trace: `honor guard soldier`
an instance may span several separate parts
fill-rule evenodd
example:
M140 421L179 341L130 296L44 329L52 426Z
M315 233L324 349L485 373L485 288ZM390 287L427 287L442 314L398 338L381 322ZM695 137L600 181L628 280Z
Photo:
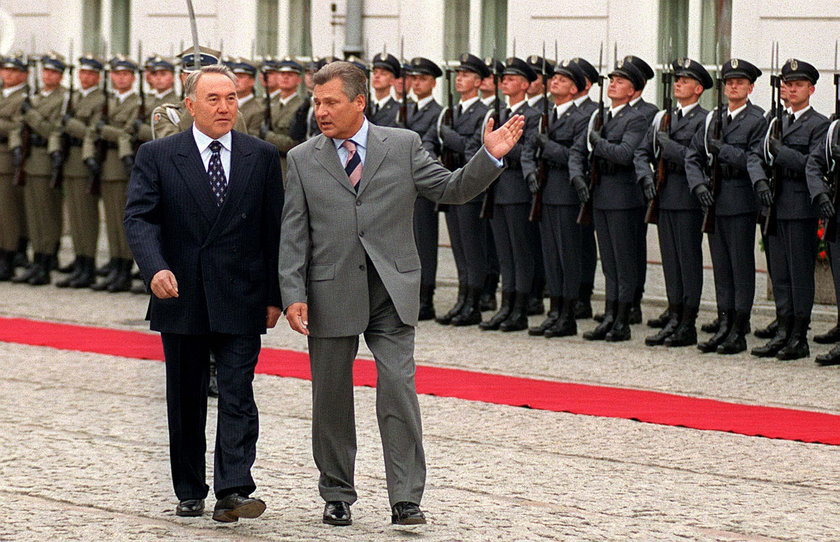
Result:
M373 94L368 105L368 120L374 124L381 126L400 127L398 119L400 104L392 95L392 88L395 79L401 76L401 64L393 55L381 53L374 56L371 83Z
M14 183L16 163L22 168L23 149L16 151L18 157L14 156L9 145L10 136L22 128L16 119L23 103L28 97L29 89L27 84L28 70L28 60L24 54L18 51L0 59L0 78L4 84L0 96L0 210L0 281L9 281L14 275L14 268L20 264L26 265L25 254L27 244L25 210L23 191L24 187ZM15 262L17 255L22 253L24 259L17 258L22 261Z
M761 71L752 64L741 59L732 59L723 65L722 72L728 104L727 111L722 112L721 140L713 138L718 114L711 111L707 125L696 134L686 155L686 174L689 185L706 213L714 213L714 233L708 235L714 271L715 289L720 325L718 331L707 341L697 344L700 351L733 354L747 350L745 337L748 332L755 291L755 266L754 251L757 209L756 196L762 203L769 202L770 193L760 154L762 141L767 131L767 123L762 109L750 102L748 98ZM711 155L719 160L722 180L714 195L710 189L706 174Z
M249 134L257 134L264 119L264 105L257 97L255 91L257 68L253 61L240 57L232 58L228 57L224 62L236 76L237 80L238 114L244 120Z
M814 92L819 73L811 64L797 59L789 59L781 68L781 83L787 90L789 112L782 115L781 138L774 137L772 126L768 133L765 160L774 173L774 191L772 204L776 220L774 231L768 231L767 240L770 246L770 267L778 324L776 335L767 344L752 350L752 354L761 357L776 357L781 360L799 359L810 355L807 334L814 301L815 287L814 275L817 252L817 212L812 205L806 182L806 162L809 156L818 149L824 140L829 120L810 106L810 97Z
M133 163L134 151L130 135L138 115L140 100L134 88L137 66L132 60L123 55L117 55L109 61L110 73L110 82L114 92L103 101L103 107L95 113L83 143L82 155L84 162L102 195L111 264L111 269L105 279L91 286L92 290L114 292L128 291L131 287L131 269L133 265L133 257L128 246L123 226L123 212L125 207L127 184Z
M166 103L155 108L151 114L152 128L154 139L159 139L191 128L193 124L193 117L184 104L183 98L176 103ZM195 71L194 48L189 48L178 55L180 68L180 80L182 89L188 75ZM204 47L199 47L200 54L199 61L200 67L207 66L219 63L220 52ZM248 133L246 124L241 116L237 116L234 129L241 132Z
M402 104L403 100L407 100L407 104L411 104L417 102L410 96L413 89L414 74L413 69L410 63L403 60L401 66L401 77L395 79L393 85L394 95L398 103Z
M521 331L528 328L527 312L535 275L535 256L529 235L531 231L528 219L531 195L524 178L521 160L523 143L536 135L540 114L528 106L525 92L537 75L524 60L510 56L506 61L501 84L502 93L507 97L506 107L501 110L499 125L504 124L513 115L523 115L526 122L522 138L506 157L507 168L500 176L494 186L488 189L494 191L493 216L490 221L501 271L502 283L502 303L497 313L479 326L484 330Z
M38 93L23 101L16 117L18 128L9 132L9 147L14 155L20 155L24 161L23 171L25 175L24 196L27 226L31 239L34 256L33 264L22 274L13 278L12 282L42 285L51 283L50 270L57 267L56 257L62 230L62 204L61 187L51 182L53 163L49 155L48 143L50 135L60 127L68 90L60 85L66 65L64 57L52 51L41 58L41 77L42 87ZM22 153L26 145L30 148L28 157Z
M647 193L647 199L657 198L658 212L657 229L668 303L667 319L659 333L645 339L646 345L689 346L697 343L696 319L699 310L703 279L702 230L703 214L698 202L690 190L685 172L685 155L694 136L703 126L708 112L699 105L700 95L714 84L709 72L699 63L688 58L678 58L673 63L673 95L678 104L673 111L662 111L654 119L641 145L637 148L634 159L637 179ZM654 175L664 180L658 190L654 183ZM671 116L667 123L662 121L665 115Z
M594 280L597 264L597 246L595 235L594 225L590 223L580 225L581 241L581 282L575 314L575 319L589 318L593 317L591 298L594 287ZM575 114L585 117L586 121L582 123L577 123L578 130L574 136L575 142L586 130L589 119L598 106L588 95L591 87L599 81L600 74L587 60L580 57L575 57L570 60L579 67L586 77L586 89L579 89L579 94L574 98Z
M175 66L173 62L159 55L155 55L146 60L145 67L148 82L152 90L146 93L146 110L148 114L145 119L136 126L136 143L141 143L154 139L151 121L153 111L158 107L165 104L177 104L181 101L175 90Z
M840 239L837 235L839 217L836 212L837 192L840 186L840 120L833 114L832 121L818 146L812 150L806 164L806 178L809 191L820 218L824 221L823 225L825 229L824 239L828 246L828 255L834 280L834 287L838 310L838 324L825 333L814 337L815 342L828 344L840 342ZM827 353L816 357L817 365L828 366L840 365L840 345L834 347ZM828 177L833 181L829 186L825 181ZM837 96L838 103L840 103L840 96ZM839 104L836 109L840 110Z
M50 138L49 150L54 162L63 164L63 186L72 241L75 254L75 267L72 273L64 279L56 283L57 287L85 288L93 285L96 279L95 257L97 252L100 225L99 194L92 193L88 169L85 165L82 156L83 142L88 130L92 125L92 119L100 113L106 96L100 86L105 61L89 54L78 58L78 77L79 87L71 97L61 126Z
M597 233L603 272L606 279L606 298L604 319L594 330L584 333L584 339L591 340L624 341L632 338L629 323L630 310L638 287L638 224L643 222L644 198L633 168L633 153L643 137L648 125L641 113L628 105L632 96L644 83L644 76L631 62L620 60L609 75L608 96L611 100L611 106L605 113L603 128L600 132L591 128L575 142L570 155L569 172L574 186L582 195L586 195L584 178L590 151L600 173L599 181L591 192L594 225Z
M420 305L419 320L430 320L435 318L433 299L436 281L439 225L437 204L419 195L415 202L414 225L414 232L421 264ZM431 60L421 57L416 57L410 60L411 77L404 77L404 80L410 80L417 101L404 105L407 114L406 127L416 132L422 141L436 123L442 110L441 105L436 102L432 94L437 79L443 75L441 69ZM403 75L408 76L404 69Z
M437 319L438 323L459 326L476 325L481 322L481 296L486 285L489 271L487 250L486 221L479 218L483 196L479 196L462 205L449 205L446 209L445 217L458 277L458 297L453 309ZM423 147L434 157L445 156L444 165L449 168L457 169L467 163L477 149L470 148L474 136L481 128L487 109L478 96L478 89L483 79L489 75L490 71L481 59L465 52L460 58L460 64L455 70L455 90L461 98L449 117L443 112L423 138ZM451 117L451 125L444 121Z
M539 77L530 84L526 94L529 106L537 111L541 112L543 107L543 100L547 99L546 95L548 91L543 82L543 78ZM537 55L530 55L526 61L533 71L539 75L544 75L549 78L553 77L554 73L554 63Z
M268 86L267 91L270 97L270 110L271 126L261 125L260 138L272 144L277 147L281 157L281 166L284 179L286 171L286 153L302 141L291 138L289 132L297 110L305 103L309 101L309 97L300 95L298 91L304 67L290 57L286 57L281 60L271 59L263 63L262 67Z
M575 315L581 281L581 230L576 220L582 201L570 181L568 165L570 152L576 134L585 130L589 116L577 114L574 100L586 86L586 77L578 64L565 60L555 66L550 83L550 95L554 104L545 133L539 133L525 145L522 158L523 168L530 189L534 194L541 190L541 219L539 223L541 247L550 299L550 307L546 318L539 326L529 329L529 335L551 337L575 335L577 331ZM546 169L545 187L539 187L537 167L540 159Z

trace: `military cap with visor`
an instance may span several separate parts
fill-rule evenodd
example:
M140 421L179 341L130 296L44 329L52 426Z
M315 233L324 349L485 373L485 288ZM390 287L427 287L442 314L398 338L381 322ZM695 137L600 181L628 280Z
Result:
M86 70L100 72L104 69L104 61L97 57L92 54L88 53L78 58L79 66L79 70Z
M203 67L218 64L221 55L220 51L201 46L199 48L199 61L200 67ZM180 63L182 73L189 73L196 71L195 64L195 52L193 46L181 52L178 56Z
M464 53L459 57L460 64L456 69L456 71L469 71L478 74L482 79L491 76L490 68L479 58L469 53Z
M524 77L530 82L532 82L536 80L538 76L530 66L522 59L515 57L510 57L506 59L505 68L502 75L518 75Z
M646 81L644 75L630 60L622 59L616 63L615 67L608 75L611 77L616 76L628 79L636 90L641 90L644 86Z
M381 68L390 71L397 78L401 77L401 64L393 55L386 53L377 53L374 57L372 62L373 68Z
M793 58L786 61L781 70L781 77L783 81L808 80L813 86L819 78L819 71L812 65L806 62Z
M538 55L531 55L526 60L527 64L531 67L533 71L539 75L544 75L550 77L554 72L554 63Z
M423 57L413 57L410 62L410 74L430 75L436 78L440 77L444 74L435 62Z
M723 79L738 78L747 78L753 84L762 73L761 70L754 65L742 59L734 58L726 62L723 66L721 71Z
M54 51L51 51L41 57L42 69L49 69L54 71L63 72L67 66L64 56Z
M586 76L581 66L573 60L565 59L555 65L553 73L564 76L572 80L579 91L583 91L586 87Z
M672 64L674 77L688 77L697 81L702 85L704 89L709 89L713 87L714 82L711 76L705 68L698 62L686 57L678 57Z
M28 68L28 57L21 51L15 51L7 56L2 57L2 67L22 71L26 71Z
M571 59L570 63L573 63L580 67L584 74L591 84L595 84L599 79L600 75L593 65L585 59L581 57L576 57Z

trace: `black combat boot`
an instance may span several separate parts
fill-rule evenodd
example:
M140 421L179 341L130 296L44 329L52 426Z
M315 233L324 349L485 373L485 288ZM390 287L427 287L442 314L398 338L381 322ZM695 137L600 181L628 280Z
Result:
M708 333L716 333L719 331L720 327L721 312L722 311L718 310L718 316L712 321L701 325L701 331Z
M435 318L435 311L433 301L435 285L421 285L420 290L420 306L418 319L421 321L431 320Z
M717 330L711 338L704 342L698 343L697 347L701 352L706 353L716 352L717 348L728 336L732 325L733 315L730 311L719 311L717 321L718 323Z
M28 267L30 263L27 254L27 247L29 243L28 238L20 237L18 242L18 246L16 252L14 253L13 264L15 268L19 267L24 268Z
M731 355L746 351L747 348L746 337L750 330L750 313L740 312L736 311L734 317L730 332L724 341L718 346L716 351L718 354Z
M64 266L60 266L55 270L63 274L73 273L77 272L78 266L78 255L72 262Z
M535 315L540 315L545 313L545 308L542 297L534 295L529 295L526 304L526 311L528 316Z
M766 339L770 339L774 338L777 334L780 322L778 312L776 318L769 324L764 328L760 328L755 330L753 334L758 338Z
M804 358L810 356L807 334L810 322L810 318L806 317L794 317L790 335L788 343L777 353L776 357L780 360L794 360Z
M73 261L73 269L69 271L61 271L65 268L60 268L58 271L62 273L69 273L68 276L61 280L56 283L56 287L63 288L70 287L71 283L78 277L81 272L82 268L82 256L77 256Z
M668 311L669 319L659 332L651 336L645 337L645 344L649 346L656 346L665 344L665 340L672 334L675 332L681 321L683 309L682 305L670 305ZM651 321L647 322L649 326Z
M577 327L576 323L575 312L578 303L577 299L563 298L563 302L558 319L553 325L545 330L544 335L547 338L569 336L577 335Z
M634 299L630 306L629 315L629 324L638 324L642 323L643 319L641 307L641 302L643 295L643 289L638 289L635 294Z
M699 310L699 307L684 306L683 311L683 315L679 325L675 331L670 336L666 338L664 344L669 347L681 347L693 345L697 343L697 336L696 321Z
M838 311L838 320L837 324L826 333L814 336L814 341L819 344L832 344L840 342L840 311Z
M596 328L583 334L583 338L587 340L604 340L607 334L611 329L615 320L617 305L617 301L613 300L605 300L605 311L602 319Z
M96 269L96 275L101 277L105 277L110 276L113 270L116 265L116 258L110 258L108 262L102 266Z
M831 366L840 365L840 345L839 345L832 348L828 353L817 356L815 360L819 366Z
M497 310L496 291L499 280L499 274L488 274L485 279L485 282L480 299L480 311L486 311Z
M528 329L527 310L530 296L528 292L516 292L512 309L508 317L499 325L499 329L504 332L520 331Z
M89 256L79 256L80 264L80 271L77 277L70 282L69 286L73 288L87 288L94 284L96 280L96 270L94 257Z
M21 275L16 276L11 279L11 282L20 284L21 283L28 283L31 278L37 273L40 273L43 263L44 255L40 253L35 253L33 256L33 261L29 264Z
M455 305L445 314L443 316L435 318L436 322L442 325L450 325L452 318L462 311L466 297L467 289L466 284L459 284L457 298Z
M528 330L528 334L532 336L542 336L548 328L552 326L559 318L561 305L563 304L563 297L551 296L549 299L550 303L549 310L544 320L537 327L532 327Z
M10 281L14 274L14 269L13 262L14 254L13 252L0 249L0 281Z
M501 323L505 321L512 311L515 294L514 292L508 292L502 291L502 301L499 309L488 321L484 321L479 324L480 329L485 330L498 330Z
M657 329L664 328L671 318L671 308L669 305L657 318L649 319L646 324L649 327Z
M107 286L106 290L110 293L125 292L129 291L132 285L131 270L133 266L133 259L119 259L117 267L117 275L114 280Z
M630 314L634 303L625 303L619 302L617 305L615 320L610 331L605 335L605 340L609 342L617 342L630 340L631 336L630 321Z
M776 328L776 333L766 344L752 349L751 354L758 357L775 357L784 346L788 343L792 329L793 323L793 317L785 315L779 315L775 321L777 323Z
M469 288L467 294L464 305L460 313L451 319L451 325L460 327L463 326L477 325L481 323L481 312L480 308L481 288Z
M41 253L41 261L40 265L35 266L33 273L27 281L27 284L35 286L47 285L51 283L51 278L50 271L55 265L55 257L51 254L45 254Z
M593 288L593 284L581 284L579 288L579 295L578 300L575 306L575 310L574 315L576 319L581 319L592 318L591 296Z
M109 270L105 276L104 279L91 285L90 288L95 291L107 291L110 284L116 280L119 274L120 264L121 259L112 258L106 265L97 269L95 274L99 275L102 270L107 267Z

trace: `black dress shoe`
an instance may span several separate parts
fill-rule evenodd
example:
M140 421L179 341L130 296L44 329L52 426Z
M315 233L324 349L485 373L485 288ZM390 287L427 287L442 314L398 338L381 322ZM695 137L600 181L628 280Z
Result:
M671 312L669 307L665 307L667 308L657 317L653 319L649 319L646 324L647 326L652 328L659 329L664 328L671 318Z
M777 316L767 327L754 330L754 336L758 338L768 339L772 339L777 335L779 326L779 320Z
M426 524L426 520L422 511L420 510L419 505L409 502L399 502L394 505L392 509L392 524L399 525L415 525Z
M831 366L840 365L840 346L836 346L827 353L817 356L815 362L820 366Z
M177 516L186 517L197 517L202 515L204 511L205 505L204 499L189 499L180 501L176 508L175 512Z
M340 526L347 526L352 524L350 504L342 501L331 501L326 503L322 520L326 524Z
M237 522L239 518L257 518L265 511L266 506L263 500L244 496L234 493L227 496L217 501L213 513L213 520L221 522Z
M832 328L824 334L814 335L814 342L821 344L831 344L835 343L840 342L840 325L839 325Z

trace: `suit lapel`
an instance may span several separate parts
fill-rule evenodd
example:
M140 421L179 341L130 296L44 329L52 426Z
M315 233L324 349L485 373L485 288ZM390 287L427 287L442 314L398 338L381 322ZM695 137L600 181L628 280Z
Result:
M365 160L362 175L359 186L358 193L361 194L365 189L383 161L387 153L387 149L384 143L387 138L376 126L369 126L367 147Z
M319 139L316 143L316 150L315 155L316 159L330 174L341 186L355 195L355 191L350 183L347 175L339 162L338 155L332 140L323 135L318 135Z
M180 174L186 186L198 205L207 220L212 224L218 214L218 208L212 194L207 173L203 165L192 131L188 130L180 133L179 150L174 158L176 171Z
M809 116L813 111L813 107L803 114L794 122L787 127L783 134L783 139L789 136L795 132L808 121Z
M230 220L230 217L238 211L240 202L250 182L252 172L255 166L251 151L241 139L238 132L232 130L231 151L231 164L228 176L228 186L225 201L220 210L208 236L208 240L217 235Z

